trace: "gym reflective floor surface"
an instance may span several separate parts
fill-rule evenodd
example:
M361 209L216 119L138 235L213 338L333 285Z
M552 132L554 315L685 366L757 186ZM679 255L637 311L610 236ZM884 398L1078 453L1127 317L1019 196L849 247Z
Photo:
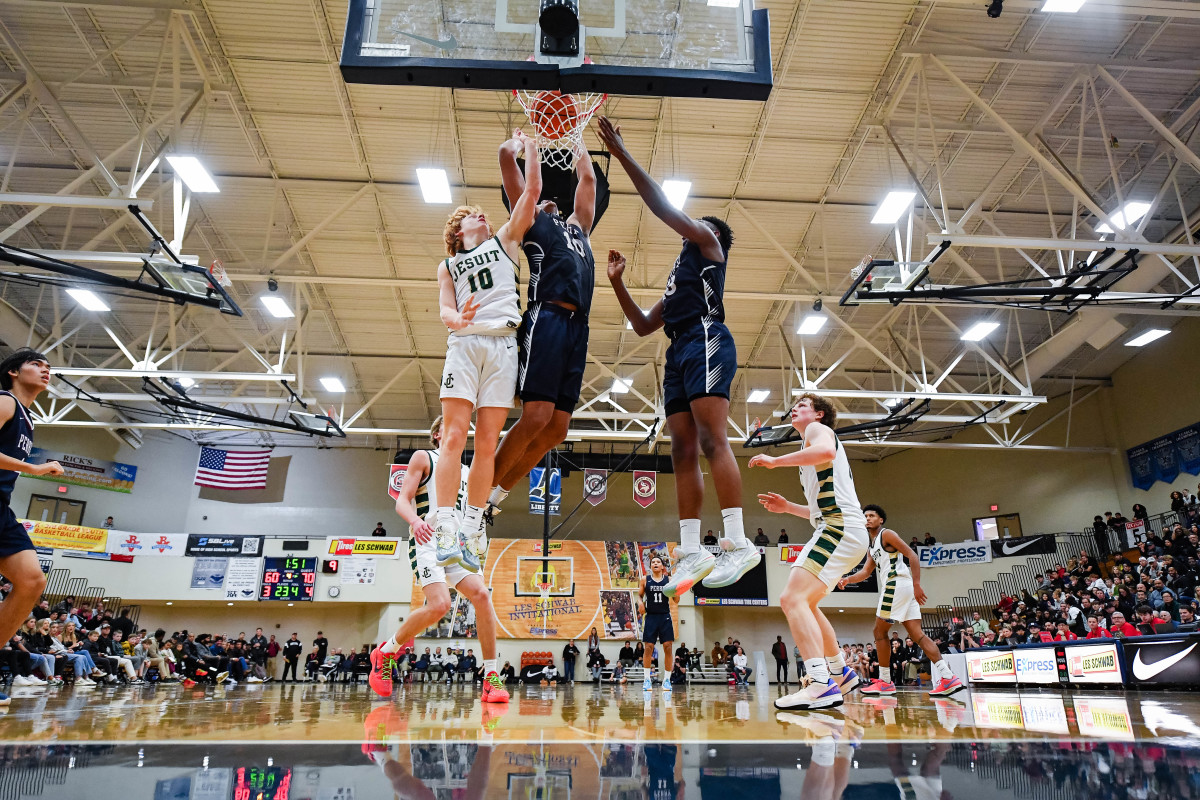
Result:
M638 686L580 685L516 687L511 704L482 707L474 686L431 684L400 687L390 701L380 700L364 685L272 684L228 688L167 686L87 689L19 688L0 717L0 799L34 797L140 798L201 800L267 798L333 800L372 797L477 798L653 798L769 798L945 800L952 798L1200 798L1200 699L1189 693L963 691L951 699L933 699L918 690L902 690L894 699L853 697L838 710L777 714L770 701L781 691L697 685L665 697L659 690L648 696Z

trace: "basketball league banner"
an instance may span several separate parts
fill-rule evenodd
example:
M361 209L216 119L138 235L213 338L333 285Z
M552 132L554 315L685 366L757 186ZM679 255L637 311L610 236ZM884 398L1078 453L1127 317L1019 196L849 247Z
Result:
M606 499L608 474L606 470L586 468L583 489L585 498L590 505L597 506Z
M531 514L544 514L546 496L545 467L536 467L531 470L529 477L530 484L529 499L529 509ZM550 505L549 514L554 515L559 515L561 502L561 471L557 468L551 468L549 477L550 491Z
M105 553L107 541L110 532L106 529L85 527L44 521L27 520L21 519L21 523L35 546L96 553Z
M644 509L654 503L656 498L656 471L635 470L633 474L633 497L636 503Z
M402 486L404 477L407 469L407 465L395 464L389 465L388 492L393 501L397 500Z

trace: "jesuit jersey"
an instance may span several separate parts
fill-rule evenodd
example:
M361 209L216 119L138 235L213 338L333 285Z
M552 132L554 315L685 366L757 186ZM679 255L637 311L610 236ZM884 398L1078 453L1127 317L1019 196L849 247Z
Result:
M12 397L15 402L15 409L12 418L0 428L0 453L24 462L30 454L33 444L33 436L34 426L27 410L11 392L0 390L0 394ZM16 471L0 470L0 504L9 505L11 498L11 494L18 475Z
M435 524L436 511L437 507L436 486L433 477L439 455L437 450L426 450L430 463L429 473L422 479L414 499L414 507L417 515L427 520L431 524ZM468 469L467 465L462 465L460 488L455 509L461 513L464 507L464 499L466 492Z
M881 528L870 546L869 552L876 565L878 578L880 586L894 585L898 581L906 581L911 582L911 573L908 565L901 553L887 551L883 542L883 535L887 528Z
M821 521L839 523L838 527L848 527L865 528L866 522L858 500L848 459L843 446L835 435L835 454L832 461L799 468L802 483L810 511L812 524L816 525Z
M475 334L514 335L521 318L518 283L519 267L507 254L495 235L470 250L460 252L444 262L454 283L457 308L463 310L472 294L480 307L471 324L451 333L458 336Z
M724 321L723 295L727 261L715 262L704 257L698 245L690 241L686 241L670 273L662 300L662 316L667 334L673 337L696 324Z
M522 247L528 262L530 271L528 298L530 305L546 301L560 301L570 304L586 316L589 312L594 288L595 263L588 236L578 225L567 223L557 215L539 210L531 227L525 236Z

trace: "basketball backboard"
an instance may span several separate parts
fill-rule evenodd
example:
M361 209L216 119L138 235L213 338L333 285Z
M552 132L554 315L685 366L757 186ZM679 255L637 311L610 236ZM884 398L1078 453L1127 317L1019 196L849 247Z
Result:
M575 0L350 0L341 64L344 79L352 83L437 86L494 90L557 89L567 93L598 92L627 95L674 96L766 100L772 85L767 11L753 9L753 0L692 0L667 7L653 0L582 0L578 3L577 30L568 22L569 35L553 37L539 22L539 16L550 28L564 17L575 21Z

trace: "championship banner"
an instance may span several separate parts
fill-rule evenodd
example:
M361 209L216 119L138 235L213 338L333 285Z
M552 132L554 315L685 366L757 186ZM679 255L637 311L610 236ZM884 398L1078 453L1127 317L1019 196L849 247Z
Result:
M136 478L137 466L99 459L90 458L33 447L27 460L31 464L43 464L49 461L58 461L65 471L61 476L43 476L27 475L26 477L63 484L68 484L131 494Z
M586 468L583 489L585 497L590 505L597 506L606 499L607 489L607 471L598 469Z
M142 556L183 556L186 549L188 534L177 534L135 533L109 529L106 549L108 553Z
M68 550L99 553L106 553L106 544L110 532L106 529L69 525L57 523L22 519L21 523L35 546Z
M263 537L251 536L228 536L224 537L189 534L186 543L186 555L192 556L215 555L244 556L258 556L262 554Z
M393 464L389 466L388 493L393 501L397 500L402 486L404 477L407 469L407 465Z
M396 559L400 558L400 546L401 540L397 539L373 537L371 538L330 538L326 540L326 554L338 557L346 557L359 556L377 558Z
M551 543L558 546L543 554L540 540L490 539L482 576L492 590L492 601L499 622L498 637L519 639L541 638L585 640L594 626L602 639L632 641L640 638L643 622L637 608L637 577L640 558L634 543L568 540ZM451 610L423 636L461 639L476 635L474 606L452 591ZM420 607L425 598L418 581L413 583L411 607ZM654 547L669 551L676 543L654 543ZM677 607L672 603L672 615L678 633ZM550 587L543 596L542 586L548 583Z
M531 514L545 514L546 489L545 484L545 467L534 467L530 472L529 510ZM561 471L557 468L551 468L550 473L550 515L560 515L561 495Z
M991 540L991 549L993 558L1016 557L1023 557L1053 554L1057 553L1055 538L1053 534L1030 536Z
M654 503L656 498L656 472L635 470L633 474L633 496L636 503L644 509Z
M927 546L922 546L915 548L919 557L922 568L928 568L954 566L965 564L988 563L992 562L992 549L989 542L984 542L974 540L955 544Z

